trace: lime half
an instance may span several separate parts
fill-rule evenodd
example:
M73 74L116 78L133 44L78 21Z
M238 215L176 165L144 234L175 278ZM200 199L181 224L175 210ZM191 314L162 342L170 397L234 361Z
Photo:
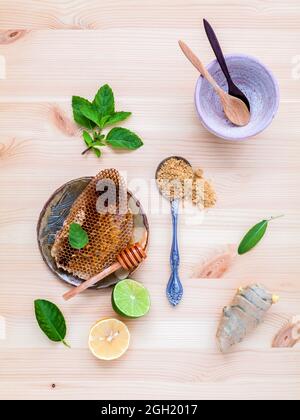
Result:
M140 283L136 281L130 279L126 279L119 282L114 288L112 294L112 304L113 308L119 315L131 318L136 318L141 317L148 313L151 304L150 301L150 296L148 290Z

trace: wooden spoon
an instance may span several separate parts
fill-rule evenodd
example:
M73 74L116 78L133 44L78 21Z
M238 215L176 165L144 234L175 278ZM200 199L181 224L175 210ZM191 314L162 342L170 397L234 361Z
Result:
M238 126L245 126L249 123L250 119L250 113L247 107L244 102L240 99L232 96L225 92L217 83L205 67L200 60L192 51L183 41L179 41L179 44L183 52L188 59L194 66L206 79L213 87L216 92L219 96L226 116L232 123Z

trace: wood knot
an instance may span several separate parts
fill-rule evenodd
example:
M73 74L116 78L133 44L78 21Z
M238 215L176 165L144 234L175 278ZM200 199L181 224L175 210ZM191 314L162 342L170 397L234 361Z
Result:
M77 133L77 129L75 125L63 112L58 106L54 106L52 110L53 121L56 127L66 135L69 136L75 136Z
M24 36L28 31L29 30L19 30L13 29L15 30L1 30L0 33L0 44L9 44L14 42L18 40Z

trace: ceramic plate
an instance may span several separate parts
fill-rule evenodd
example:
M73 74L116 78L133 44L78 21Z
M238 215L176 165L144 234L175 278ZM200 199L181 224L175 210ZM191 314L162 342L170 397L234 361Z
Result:
M90 177L84 177L68 182L56 190L45 205L40 215L37 227L37 237L40 251L45 262L53 273L62 280L67 283L76 286L82 283L83 280L68 273L57 267L54 259L51 255L51 249L55 239L56 233L61 229L73 203L86 187L92 178ZM147 218L138 200L134 197L132 193L128 191L129 207L132 211L134 215L134 233L133 238L134 242L140 242L146 233L147 245L148 247L149 227ZM135 271L130 272L120 269L98 283L93 288L99 289L108 287L115 284L120 280L126 278Z

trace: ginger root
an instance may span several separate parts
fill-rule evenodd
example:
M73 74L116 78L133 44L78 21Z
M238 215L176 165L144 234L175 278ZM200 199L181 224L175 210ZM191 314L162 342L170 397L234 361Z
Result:
M244 288L239 288L235 297L231 305L224 308L222 318L217 333L217 340L220 351L225 353L234 345L243 341L247 335L251 333L263 320L266 313L276 301L275 297L262 286L257 284L253 284Z

